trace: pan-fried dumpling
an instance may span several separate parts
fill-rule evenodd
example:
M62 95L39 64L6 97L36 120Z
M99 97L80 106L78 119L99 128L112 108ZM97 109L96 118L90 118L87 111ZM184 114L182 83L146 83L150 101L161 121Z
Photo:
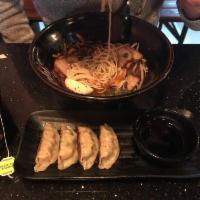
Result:
M58 155L58 169L62 170L67 168L74 164L78 161L78 157L77 140L77 134L71 126L66 124L62 124L61 127L60 143L60 147Z
M101 126L100 127L100 132L99 141L100 139L99 145L100 143L99 152L99 163L98 167L101 169L110 169L114 163L115 163L118 158L120 150L120 148L118 140L116 134L112 128L106 124Z
M49 165L54 163L55 162L56 162L58 156L59 144L60 137L58 132L50 123L46 123L44 127L44 128L40 142L35 160L35 164L34 169L35 172L38 172L46 170Z
M93 165L95 161L99 150L99 146L98 139L96 135L90 128L82 126L79 126L78 129L78 133L79 151L79 160L81 165L83 166L84 170L90 169Z

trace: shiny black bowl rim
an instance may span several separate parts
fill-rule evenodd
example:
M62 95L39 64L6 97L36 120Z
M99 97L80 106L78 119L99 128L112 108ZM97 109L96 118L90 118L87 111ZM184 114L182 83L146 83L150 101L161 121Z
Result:
M180 110L162 109L161 109L157 108L159 109L154 109L146 111L141 115L138 117L133 126L133 135L134 141L137 147L141 154L152 161L165 164L180 164L192 158L193 154L198 150L200 141L199 141L200 139L196 129L193 124L191 119L188 118L184 116L178 111ZM186 153L184 157L178 158L165 158L153 153L140 142L139 135L138 137L139 132L136 127L139 122L141 119L143 117L148 114L154 113L158 113L156 112L161 112L163 116L164 114L166 117L168 113L172 113L180 117L185 119L192 127L193 125L194 132L196 136L195 141L196 139L195 144L190 152ZM155 116L159 116L161 115L157 115Z
M146 22L143 20L133 16L131 16L131 19L137 20L142 24L143 24L148 28L154 28L154 29L162 38L166 43L169 49L169 59L164 71L160 74L160 78L159 78L154 81L149 85L138 90L128 93L120 95L106 96L101 96L83 95L74 93L64 89L58 87L49 82L47 79L42 76L40 72L36 69L36 65L37 65L33 60L33 55L34 49L38 41L42 35L58 23L67 21L68 23L73 20L74 22L75 20L80 18L85 17L88 15L94 14L95 13L86 13L88 14L77 15L72 17L64 18L58 20L44 28L42 31L37 34L30 46L28 51L29 61L33 70L40 79L46 84L57 91L62 93L70 97L76 98L77 99L90 100L107 101L125 99L127 98L136 96L145 92L151 89L156 86L165 79L168 75L173 65L174 58L174 54L173 47L168 39L164 34L151 24ZM96 12L95 14L98 15Z

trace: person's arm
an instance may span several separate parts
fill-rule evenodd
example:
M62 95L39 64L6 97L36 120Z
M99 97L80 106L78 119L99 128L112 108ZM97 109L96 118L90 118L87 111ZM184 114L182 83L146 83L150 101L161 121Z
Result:
M0 32L2 36L4 41L10 43L29 43L33 40L34 34L29 24L28 19L26 16L25 12L23 11L23 7L22 2L19 1L21 0L0 0Z
M200 30L200 0L177 0L177 5L181 16L186 25L191 28L195 30Z

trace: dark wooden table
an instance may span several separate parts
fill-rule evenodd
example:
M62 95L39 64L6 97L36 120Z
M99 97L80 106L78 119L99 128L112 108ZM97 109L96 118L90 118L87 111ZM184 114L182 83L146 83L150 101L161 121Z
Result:
M199 128L200 110L200 45L183 45L174 46L175 52L175 59L174 66L168 78L160 85L146 94L122 103L108 104L97 104L85 103L69 99L52 90L37 78L31 69L28 60L28 45L18 44L13 44L7 45L0 43L0 54L5 54L8 58L0 60L0 81L2 101L2 106L7 133L13 137L10 139L9 146L13 155L17 154L20 137L23 132L26 121L30 113L34 111L48 109L60 109L64 110L73 109L108 109L112 110L121 109L131 109L134 111L136 107L145 108L160 107L188 109L193 113L197 122L197 129ZM55 181L25 181L16 173L12 181L6 177L0 179L0 196L2 200L13 199L95 199L151 199L149 200L158 199L182 199L200 199L200 183L199 179L181 179L177 180L167 179L141 179L106 181L71 181L65 182ZM0 153L1 159L5 151L1 149Z

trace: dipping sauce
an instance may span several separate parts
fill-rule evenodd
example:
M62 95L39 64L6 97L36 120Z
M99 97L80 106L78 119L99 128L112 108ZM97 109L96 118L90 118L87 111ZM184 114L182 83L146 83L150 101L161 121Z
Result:
M197 133L194 127L192 122L184 116L174 111L164 110L152 110L154 111L149 111L140 116L136 122L134 129L134 139L138 148L141 152L143 154L149 158L156 159L159 161L170 163L178 163L187 160L192 157L193 153L197 149L199 142L199 138Z
M150 121L147 121L145 125L141 130L141 134L140 136L142 139L142 144L143 144L145 148L149 149L152 153L162 157L167 157L165 158L172 157L176 157L181 155L185 148L184 140L182 131L184 131L179 124L172 120L167 118L161 117L157 117L159 118L154 118Z

